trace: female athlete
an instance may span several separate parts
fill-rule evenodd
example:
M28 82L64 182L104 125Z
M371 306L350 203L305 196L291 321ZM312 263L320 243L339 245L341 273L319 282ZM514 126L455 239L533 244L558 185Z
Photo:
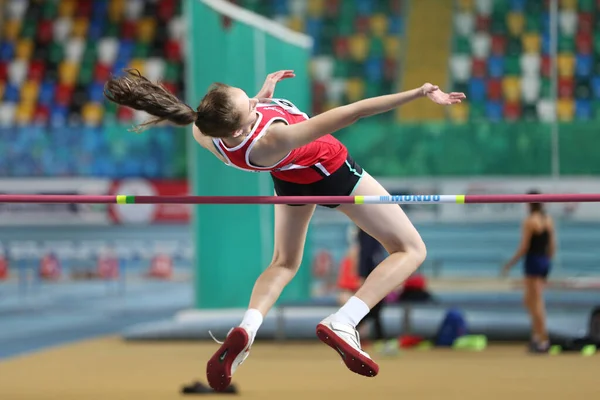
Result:
M522 233L520 245L513 257L505 264L502 270L503 275L507 275L511 268L520 259L525 255L524 266L525 283L524 292L524 303L530 316L532 324L532 340L530 344L530 352L547 352L549 348L549 340L546 325L545 307L543 294L547 277L550 271L551 263L550 261L555 252L555 237L553 220L545 211L542 203L529 203L529 209L530 213L522 223ZM540 194L536 191L532 191L528 194Z
M427 83L418 88L400 93L370 98L336 108L310 118L287 100L272 98L277 82L295 76L291 69L269 74L259 94L251 98L241 89L218 83L212 86L195 110L159 85L151 82L135 70L128 70L125 76L112 78L105 84L105 95L110 101L138 110L142 110L155 117L137 128L140 129L164 121L179 125L193 124L193 136L198 143L227 165L249 171L263 171L271 174L277 196L390 195L383 187L351 158L345 146L331 135L363 118L389 111L405 103L424 97L440 105L456 104L466 97L463 93L444 93L437 86ZM326 205L345 213L353 222L380 242L390 254L368 277L360 289L336 312L317 324L316 332L319 339L339 353L347 367L355 373L366 376L375 376L380 368L361 347L356 325L368 314L369 310L413 273L426 257L426 248L419 234L400 207L392 204L354 205ZM300 266L308 226L316 206L312 204L293 206L275 205L274 253L271 263L256 280L247 311L238 327L232 329L219 349L207 363L207 376L210 386L216 390L224 390L230 383L232 374L247 357L257 331L266 315Z

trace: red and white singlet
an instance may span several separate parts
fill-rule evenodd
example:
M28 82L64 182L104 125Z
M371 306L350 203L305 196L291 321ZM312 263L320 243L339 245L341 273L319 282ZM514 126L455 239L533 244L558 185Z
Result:
M221 139L214 138L213 142L220 153L227 161L227 165L251 172L269 172L275 177L285 181L301 184L309 184L320 180L336 171L346 160L348 153L346 147L330 134L324 136L299 148L293 150L275 165L262 167L251 164L250 159L250 153L253 147L260 138L266 134L268 128L273 122L280 121L290 125L307 120L309 117L290 102L282 99L271 99L271 104L259 103L256 108L258 119L249 135L238 145L232 148L227 147Z

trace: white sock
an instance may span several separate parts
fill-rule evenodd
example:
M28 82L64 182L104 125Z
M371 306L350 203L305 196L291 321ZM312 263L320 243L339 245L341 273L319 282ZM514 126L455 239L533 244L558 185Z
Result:
M358 323L368 314L370 310L368 306L360 299L354 296L353 296L334 314L334 318L336 321L348 324L355 328Z
M256 309L248 309L245 314L242 321L239 326L255 334L263 323L263 315Z

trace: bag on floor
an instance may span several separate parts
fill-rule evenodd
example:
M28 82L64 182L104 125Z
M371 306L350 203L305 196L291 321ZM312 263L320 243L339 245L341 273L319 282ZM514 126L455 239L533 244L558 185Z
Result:
M447 312L442 322L439 327L434 339L435 346L439 346L448 347L452 346L455 340L460 337L468 334L468 329L466 319L460 310L456 309L449 309Z

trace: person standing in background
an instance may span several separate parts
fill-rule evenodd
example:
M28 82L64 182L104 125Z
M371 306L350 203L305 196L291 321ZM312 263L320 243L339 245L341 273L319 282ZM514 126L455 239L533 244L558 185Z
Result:
M502 275L506 276L514 264L524 257L523 271L525 276L524 295L524 303L531 318L532 330L532 339L530 345L530 352L543 353L549 351L549 337L546 326L546 317L544 297L544 291L551 266L551 260L555 253L556 245L554 224L552 218L547 215L542 203L529 203L529 215L523 220L521 240L519 247L513 256L504 266L502 270ZM536 191L531 191L527 194L540 194Z

